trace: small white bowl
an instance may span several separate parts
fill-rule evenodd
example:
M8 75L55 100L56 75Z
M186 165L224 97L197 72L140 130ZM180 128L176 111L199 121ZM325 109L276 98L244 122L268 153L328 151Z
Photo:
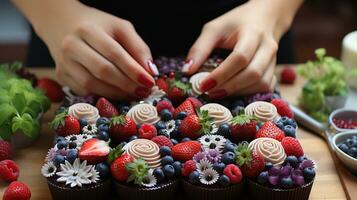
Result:
M337 156L347 168L348 168L355 174L357 174L357 159L354 158L345 153L340 149L339 149L337 145L342 142L349 138L352 138L352 136L357 136L357 130L353 131L349 131L338 133L332 138L332 144Z
M342 132L354 130L356 129L345 129L337 127L335 123L333 121L334 118L357 121L357 110L349 109L341 108L343 109L338 109L331 113L329 117L329 122L332 126L337 132Z

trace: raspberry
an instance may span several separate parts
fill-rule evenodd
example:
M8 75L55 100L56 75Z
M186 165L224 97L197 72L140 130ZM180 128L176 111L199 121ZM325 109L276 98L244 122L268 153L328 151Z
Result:
M160 147L165 146L167 146L171 148L173 147L173 144L171 140L165 136L161 135L160 136L156 136L151 139L154 142Z
M299 157L304 155L303 149L299 141L296 139L292 137L285 137L281 142L282 145L284 149L287 156L293 155L294 156Z
M226 176L228 176L232 184L241 182L242 178L242 174L241 171L238 166L237 166L233 164L228 164L230 165L227 165L223 172Z
M0 177L5 180L9 182L16 181L18 179L19 175L19 169L17 165L14 161L10 160L4 160L0 162Z
M190 173L196 170L196 164L193 160L189 160L185 162L183 166L182 171L181 171L183 176L187 176L185 177L189 176Z
M150 124L142 124L138 131L139 135L140 138L149 139L151 139L157 135L157 131L154 125Z
M279 114L279 115L284 116L291 118L294 118L294 114L292 110L290 108L289 104L281 99L277 98L271 101L272 104L276 107Z
M12 155L12 147L10 143L6 141L0 140L0 161L8 159L10 159Z
M170 102L166 100L161 100L163 101L159 101L156 106L157 111L159 114L162 110L166 109L170 111L172 113L173 113L175 109L171 103L172 102Z
M281 73L281 82L284 83L289 84L293 84L296 78L296 73L294 69L295 68L289 67L284 67L284 68Z

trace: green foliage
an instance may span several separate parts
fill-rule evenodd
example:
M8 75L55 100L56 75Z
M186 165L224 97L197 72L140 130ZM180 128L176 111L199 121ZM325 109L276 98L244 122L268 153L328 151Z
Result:
M125 150L123 149L124 145L125 144L120 144L115 148L113 148L110 152L108 156L107 162L110 164L117 158L123 154Z
M248 147L248 143L241 143L235 148L234 152L236 156L235 158L236 162L239 166L247 165L251 165L250 164L253 158L252 155L252 149L251 151Z
M31 83L27 80L18 78L13 72L21 68L21 63L15 63L11 64L6 64L0 65L0 134L0 138L6 140L11 140L11 134L16 131L22 131L26 135L30 137L35 137L39 132L39 125L38 118L40 114L46 112L50 107L50 101L40 90L33 88Z
M302 94L299 99L299 102L303 107L311 116L320 121L326 121L329 114L331 112L326 104L325 99L328 96L346 96L348 92L348 88L347 81L349 77L349 73L353 74L354 72L349 71L343 66L342 62L332 57L326 56L326 50L322 48L315 50L316 60L307 62L299 66L298 71L299 74L308 80L303 88Z
M201 135L211 134L213 125L214 123L214 118L209 116L208 110L201 110L197 109L196 112L199 118L199 121L202 128L201 129L199 132L200 136Z
M126 164L126 169L129 173L130 174L127 180L127 182L130 182L134 181L134 184L141 185L143 182L144 178L148 175L149 169L149 167L145 161L141 159L135 159L134 162Z

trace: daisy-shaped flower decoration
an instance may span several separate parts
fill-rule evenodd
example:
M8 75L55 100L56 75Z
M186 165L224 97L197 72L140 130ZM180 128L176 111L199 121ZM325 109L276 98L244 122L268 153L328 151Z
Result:
M201 173L206 170L208 169L212 169L212 163L206 158L202 158L204 159L200 160L200 162L196 164L197 171Z
M219 177L219 176L218 172L211 168L205 170L201 173L199 178L201 183L205 185L211 185L217 182L217 181Z
M50 148L52 149L49 149L47 154L45 158L45 162L49 162L53 160L57 153L57 150L54 148Z
M193 160L197 163L198 163L202 160L206 158L206 154L203 152L199 152L197 153L193 156Z
M99 173L95 168L95 166L93 166L90 171L91 176L88 178L90 179L92 183L97 183L100 179Z
M57 172L56 175L60 177L56 180L59 182L63 182L73 188L74 187L79 186L77 187L82 187L82 185L89 184L93 183L92 182L91 177L92 179L92 170L93 166L91 165L87 165L87 161L86 160L81 163L79 159L78 158L74 161L73 165L66 160L65 164L61 164L61 171Z
M173 120L171 120L165 123L166 127L166 129L165 129L167 134L170 139L171 137L171 133L175 130L176 126L175 121Z
M220 161L221 161L221 155L220 151L219 151L215 149L209 149L205 151L206 157L211 163L216 163Z
M226 144L227 139L220 135L205 135L199 138L199 142L201 143L203 149L205 150L210 149L214 149L221 152L224 148L225 142Z
M155 176L153 175L153 171L154 170L150 169L147 175L147 177L146 175L143 179L142 186L146 187L150 188L148 187L153 187L157 185L157 180Z
M42 166L41 171L42 175L47 178L54 176L57 170L57 168L52 161L46 163Z
M96 126L96 125L93 124L93 125L90 124L85 126L82 128L82 133L84 134L91 135L95 135L97 133L98 129Z
M84 142L88 140L93 138L94 137L93 135L85 134L80 134L78 135L70 135L65 137L66 140L70 142L76 142L78 150L81 147Z

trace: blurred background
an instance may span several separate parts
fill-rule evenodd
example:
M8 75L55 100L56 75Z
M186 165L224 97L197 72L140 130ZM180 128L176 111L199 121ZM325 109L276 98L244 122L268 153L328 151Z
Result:
M341 43L344 36L348 33L357 30L357 0L307 0L298 13L293 24L292 28L294 36L294 48L297 62L304 62L309 59L313 59L314 55L313 52L315 48L323 47L327 49L328 54L339 58L341 53ZM28 40L30 35L29 26L24 17L12 5L8 0L0 0L0 63L14 61L25 61Z

